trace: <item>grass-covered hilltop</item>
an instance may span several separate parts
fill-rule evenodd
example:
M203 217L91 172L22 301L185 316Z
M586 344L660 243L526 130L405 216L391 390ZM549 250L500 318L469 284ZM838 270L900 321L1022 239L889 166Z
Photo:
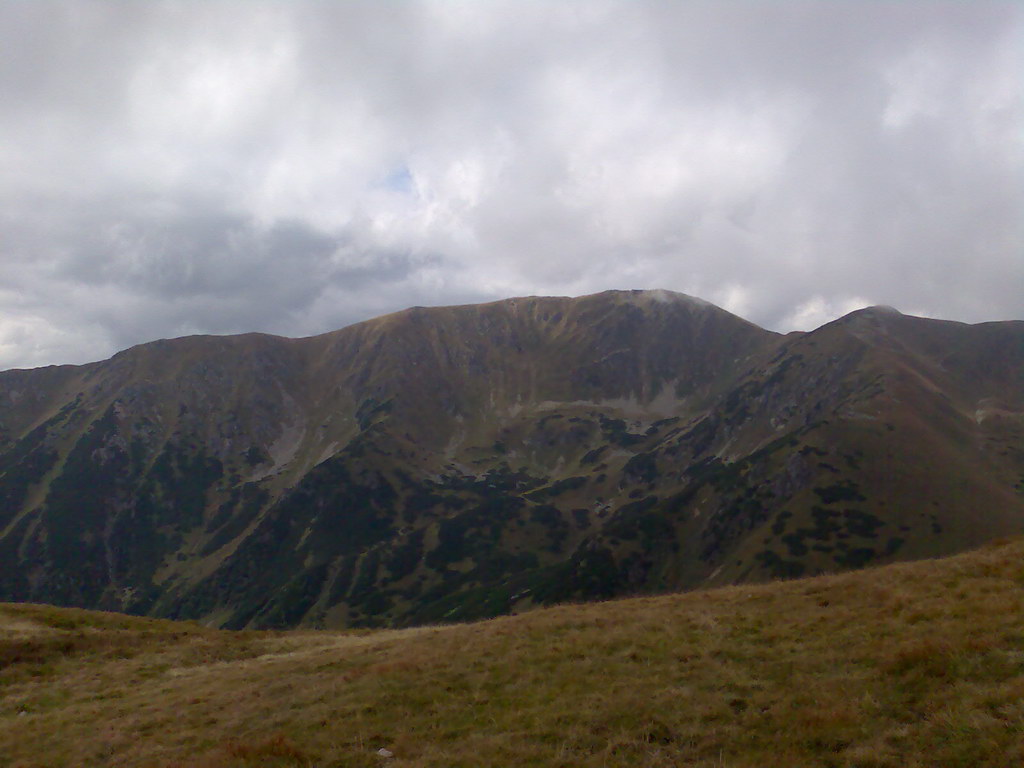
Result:
M1004 768L1024 764L1024 543L1017 538L954 557L774 583L543 609L476 623L376 631L223 631L192 624L34 605L0 605L0 765L23 768L68 766L331 767L622 766L908 768Z
M613 291L577 298L524 298L460 307L414 308L304 340L269 336L193 337L143 344L95 364L0 372L0 600L111 610L237 629L400 627L484 618L562 603L804 576L962 552L997 537L1024 534L1024 322L965 324L906 316L883 306L861 310L808 333L776 334L690 296L656 291Z

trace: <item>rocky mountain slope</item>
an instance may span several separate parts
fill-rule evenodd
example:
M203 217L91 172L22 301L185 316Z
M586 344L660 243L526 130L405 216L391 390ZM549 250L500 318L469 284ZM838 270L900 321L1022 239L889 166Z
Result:
M696 299L663 291L632 291L576 298L522 298L475 306L412 309L304 340L268 336L192 337L140 345L96 364L0 372L0 599L107 608L233 627L397 625L496 615L542 604L811 574L960 551L996 536L1024 531L1024 322L971 325L909 317L887 308L861 310L810 333L779 336Z

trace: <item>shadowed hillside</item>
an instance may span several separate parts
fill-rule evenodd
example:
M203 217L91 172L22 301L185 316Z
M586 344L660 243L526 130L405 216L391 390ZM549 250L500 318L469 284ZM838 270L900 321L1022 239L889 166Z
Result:
M192 337L137 346L100 363L0 373L0 597L203 621L225 627L397 626L492 616L555 603L814 574L957 552L1000 536L1024 532L1024 322L964 324L908 317L888 308L864 309L807 334L775 335L698 299L662 291L631 291L576 298L521 298L481 305L407 310L314 338Z

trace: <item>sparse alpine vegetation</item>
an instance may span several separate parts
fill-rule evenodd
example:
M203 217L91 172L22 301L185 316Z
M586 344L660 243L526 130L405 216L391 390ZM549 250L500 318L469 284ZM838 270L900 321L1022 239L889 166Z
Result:
M125 766L218 768L384 766L398 768L497 766L623 766L907 768L1003 768L1024 763L1024 544L1018 538L960 556L793 581L553 608L471 624L374 631L227 632L180 623L33 605L0 605L0 765L7 767Z
M398 627L490 617L558 603L813 575L964 551L999 536L1024 534L1024 322L971 325L910 317L888 309L864 309L809 333L774 334L702 301L671 292L613 291L580 298L521 298L480 305L408 310L305 340L266 336L192 337L141 345L92 365L0 372L0 599L115 610L231 628Z

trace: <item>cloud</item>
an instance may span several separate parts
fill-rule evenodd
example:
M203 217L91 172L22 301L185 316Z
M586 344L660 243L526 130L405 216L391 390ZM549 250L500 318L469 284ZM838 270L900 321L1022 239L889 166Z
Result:
M578 294L610 288L659 287L696 294L776 330L805 327L867 302L969 321L1024 317L1024 99L1024 12L1017 3L609 2L204 3L0 3L0 328L0 367L89 360L152 338L198 332L312 334L412 304L458 303L525 294Z

